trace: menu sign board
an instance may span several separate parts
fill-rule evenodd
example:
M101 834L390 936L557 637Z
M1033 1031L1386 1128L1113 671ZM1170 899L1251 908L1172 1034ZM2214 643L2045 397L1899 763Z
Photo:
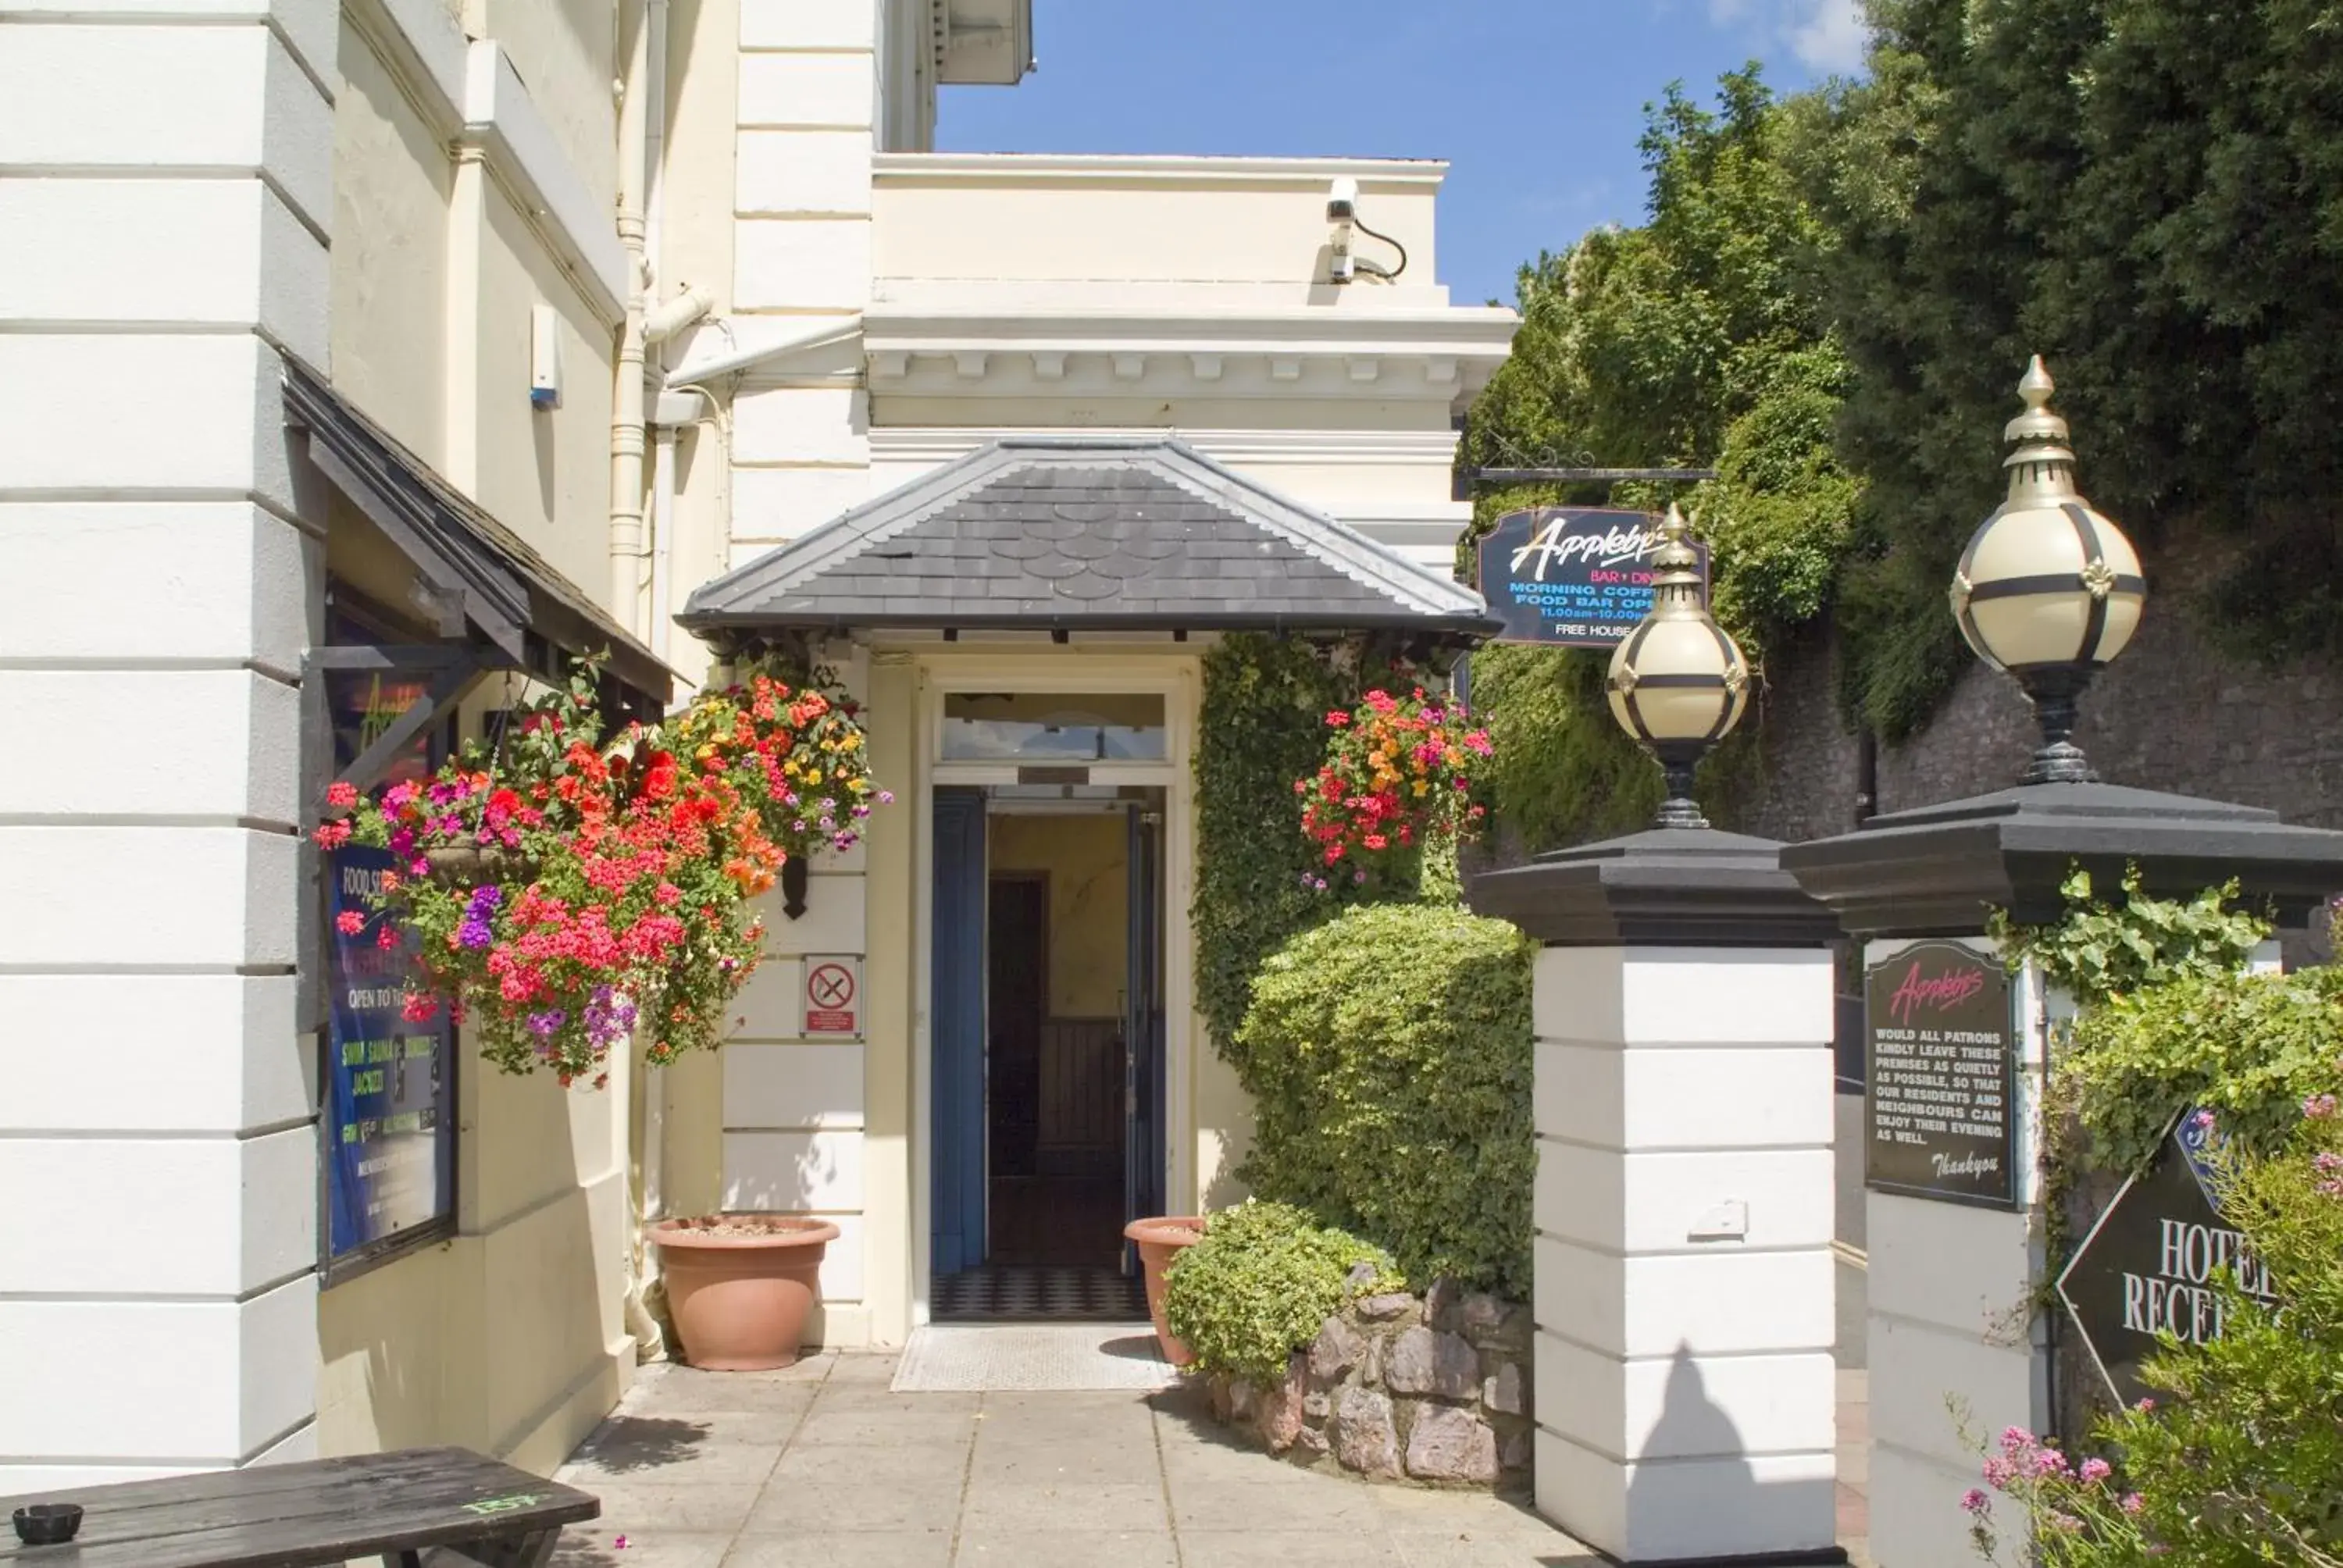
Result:
M1664 543L1657 517L1623 508L1546 508L1505 513L1478 544L1478 588L1504 628L1495 641L1608 648L1616 644L1644 618L1653 603L1653 558ZM1694 544L1704 583L1707 567L1705 546Z
M383 851L350 845L328 858L327 919L332 946L330 1023L326 1076L328 1257L341 1257L452 1214L455 1198L452 1029L443 1008L424 1022L405 1019L404 1000L417 939L370 905L392 858ZM356 916L344 930L343 913Z
M1865 1181L1874 1190L2000 1209L2016 1207L2015 1100L2016 1044L2010 979L1996 959L1962 945L1942 940L1916 943L1867 970L1865 986L1866 1122Z
M454 1030L444 1009L422 1022L404 1018L404 1000L417 939L373 907L381 872L394 864L387 852L349 844L323 856L328 1012L323 1080L324 1225L328 1260L346 1258L453 1216L455 1208ZM427 681L412 676L369 672L335 675L327 688L337 775L428 689ZM377 787L428 777L434 759L434 737L427 731L396 758ZM342 621L331 632L343 640L372 640L369 628Z

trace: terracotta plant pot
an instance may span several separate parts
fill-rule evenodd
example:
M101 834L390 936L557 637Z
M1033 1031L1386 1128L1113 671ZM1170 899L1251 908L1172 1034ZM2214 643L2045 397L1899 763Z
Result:
M747 1371L785 1368L797 1361L808 1317L819 1295L818 1271L829 1243L841 1233L834 1223L806 1216L769 1213L739 1213L661 1221L651 1226L650 1238L659 1251L669 1306L688 1364L708 1370Z
M1165 1311L1165 1272L1172 1261L1182 1250L1201 1239L1205 1222L1202 1217L1151 1217L1134 1221L1126 1226L1123 1234L1137 1245L1141 1263L1147 1302L1160 1346L1167 1362L1177 1367L1194 1363L1194 1352L1170 1331Z

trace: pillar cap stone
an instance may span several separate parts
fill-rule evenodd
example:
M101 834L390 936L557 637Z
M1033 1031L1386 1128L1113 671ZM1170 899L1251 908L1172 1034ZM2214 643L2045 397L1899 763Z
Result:
M1477 914L1508 920L1547 946L1674 946L1820 947L1838 937L1837 924L1830 911L1809 898L1779 865L1783 846L1776 841L1708 829L1663 828L1545 854L1528 864L1473 878L1467 900Z
M1786 848L1781 863L1809 894L1831 909L1848 934L1868 938L1982 932L1990 909L2004 909L2019 923L2047 923L2065 912L2060 885L2077 865L2089 871L2098 890L2117 888L2128 864L2138 865L2146 890L2157 897L2181 897L2236 879L2247 904L2273 906L2279 925L2298 928L2316 906L2343 887L2343 832L2286 824L2270 809L2102 783L2046 783L2017 786L1987 794L1872 818L1855 832Z

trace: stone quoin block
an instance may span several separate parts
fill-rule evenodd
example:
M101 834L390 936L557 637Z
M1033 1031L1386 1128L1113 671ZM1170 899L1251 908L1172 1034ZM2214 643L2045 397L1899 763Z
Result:
M856 1211L865 1207L864 1139L860 1131L728 1131L723 1138L723 1205L727 1210Z
M0 621L0 658L15 662L248 662L277 678L297 678L307 638L303 617L305 561L317 547L293 525L245 501L54 501L0 503L0 580L40 582L41 594L18 597ZM125 602L139 605L136 617L118 613Z
M267 173L311 226L331 230L333 106L277 37L261 26L100 25L62 25L12 27L9 47L0 53L0 100L12 107L0 130L0 165L62 168L159 166Z
M727 1043L720 1052L724 1081L723 1115L728 1130L835 1129L860 1128L864 1121L862 1044L756 1043L736 1040Z
M734 402L732 453L737 463L832 461L867 465L870 456L868 394L853 387L767 387L740 394Z
M295 1030L296 981L292 976L74 974L0 974L0 1016L11 1020L0 1036L0 1103L17 1131L229 1132L300 1120L311 1113L314 1063ZM154 1028L157 1017L173 1020L169 1030Z
M24 769L0 773L0 816L208 818L272 823L290 830L298 819L299 694L295 687L246 670L0 670L0 707L31 732L45 734L67 755L107 756L103 769ZM122 716L139 714L140 745L121 745Z
M124 969L291 969L296 958L297 839L291 835L230 827L88 827L0 825L0 862L11 869L0 884L0 944L15 963L35 969L103 964ZM145 886L161 866L169 868L173 910L169 920L126 922L120 918L122 890Z
M65 325L96 322L261 329L314 365L327 363L327 252L270 186L257 180L185 179L78 179L59 177L0 184L0 232L41 235L0 277L0 317Z
M257 1138L25 1138L0 1140L0 1188L14 1195L0 1210L0 1293L236 1296L284 1280L313 1266L317 1256L316 1138L307 1123Z
M846 312L861 310L870 300L872 273L870 221L859 217L740 218L735 222L734 301L740 310L779 309ZM784 368L797 368L794 357Z
M746 54L740 58L737 101L737 125L746 127L848 127L866 130L873 124L875 81L871 60L850 52L820 54Z
M868 215L871 209L872 146L868 131L795 130L744 130L738 136L735 206L740 215L778 214Z

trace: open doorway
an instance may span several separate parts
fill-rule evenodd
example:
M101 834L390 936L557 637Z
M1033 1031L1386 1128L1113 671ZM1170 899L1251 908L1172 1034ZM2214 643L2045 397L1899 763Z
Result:
M936 835L933 1315L940 1320L1143 1317L1143 1302L1121 1235L1125 1221L1161 1204L1163 1140L1162 790L1131 787L995 787L938 790Z

